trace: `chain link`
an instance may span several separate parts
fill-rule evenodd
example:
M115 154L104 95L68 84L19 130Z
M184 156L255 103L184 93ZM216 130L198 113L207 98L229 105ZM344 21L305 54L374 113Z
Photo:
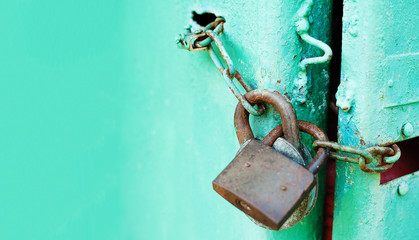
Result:
M400 148L395 144L391 145L390 147L376 146L371 147L364 149L356 148L342 145L335 142L327 141L315 141L312 148L317 149L321 147L326 147L334 150L329 153L329 157L337 160L344 161L351 163L358 164L361 170L365 172L372 172L379 173L384 172L390 169L396 161L400 158L401 154Z
M190 32L186 35L182 35L178 40L178 44L183 48L192 51L204 51L208 52L212 60L223 76L225 81L232 92L238 100L250 114L258 116L263 114L265 110L264 105L258 105L252 106L240 92L234 83L235 78L247 92L253 90L249 85L244 82L239 72L235 70L234 64L227 52L219 36L223 31L223 25L225 21L223 17L217 17L215 21L207 25L203 30L195 31L194 33ZM211 43L214 43L225 63L226 67L222 64Z

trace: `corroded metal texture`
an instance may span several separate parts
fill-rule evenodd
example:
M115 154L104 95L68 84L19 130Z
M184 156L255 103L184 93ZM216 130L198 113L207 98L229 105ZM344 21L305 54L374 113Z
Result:
M214 190L232 204L257 221L274 230L278 230L299 205L315 184L315 179L313 174L291 159L257 140L253 139L246 142L244 147L238 153L234 159L220 174L213 182Z
M321 148L314 159L308 164L307 169L296 167L297 161L281 153L273 151L270 147L284 131L281 124L273 129L261 143L254 139L248 120L249 114L242 105L238 103L235 114L235 124L239 141L245 141L234 159L213 182L214 190L235 206L244 212L257 222L270 229L279 230L292 215L294 220L289 223L285 228L295 225L299 221L306 215L309 198L306 196L315 184L314 178L308 182L307 177L311 171L313 178L327 158L328 148ZM251 103L271 103L280 113L281 117L288 117L288 121L291 121L287 115L294 114L292 106L280 93L263 90L264 91L251 91L246 96ZM303 121L298 121L301 130L310 134L318 140L327 140L325 133L314 124ZM295 191L285 195L280 191L276 191L279 183L283 191L287 190L287 185L293 184ZM282 121L285 129L295 128L296 120L292 118L293 122ZM256 160L257 167L250 169ZM292 174L292 176L284 174L282 170ZM302 152L296 148L297 153Z
M297 123L297 117L293 107L289 100L282 94L276 91L262 90L254 90L245 94L245 98L253 105L258 104L267 103L273 106L278 112L280 114L283 126L284 138L291 143L295 147L300 150L300 140L298 128ZM236 132L239 142L242 143L249 139L253 139L254 135L250 126L249 119L249 114L244 108L241 104L238 104L235 111L234 118L235 127L237 131Z
M306 146L302 144L302 151L301 153L287 141L280 137L283 135L282 126L283 125L279 125L271 131L261 142L267 145L271 146L275 149L299 164L305 166L313 160L311 156L309 151ZM315 175L316 181L316 186L311 190L310 194L306 197L302 201L292 214L284 223L279 229L282 230L289 228L295 225L311 212L316 203L318 192L318 177L319 176ZM257 225L266 228L270 229L262 224L251 218ZM305 130L301 126L302 124L300 123L300 131ZM246 144L243 144L239 151L240 152ZM316 135L318 134L311 132L311 134ZM310 126L315 124L309 123ZM324 132L322 135L325 136ZM304 132L309 132L307 130Z
M279 230L284 230L294 226L310 213L314 207L316 203L318 194L318 175L315 175L316 180L316 184L310 192L299 205L287 220L283 224ZM302 153L300 154L298 150L294 147L287 141L278 135L276 140L272 146L276 150L295 161L300 165L305 166L312 161L312 158L309 150L306 146L302 144Z
M390 169L393 165L401 156L401 150L395 143L388 147L380 146L374 146L363 149L346 146L339 144L335 142L327 141L320 141L318 140L313 143L314 150L321 146L333 149L335 151L329 153L329 158L352 163L359 164L361 170L368 172L384 172Z
M307 133L314 137L317 140L327 141L328 139L327 135L316 125L312 123L305 121L298 121L298 126L300 131ZM329 148L319 148L312 162L308 166L309 170L316 174L320 168L327 158L329 152ZM283 125L279 125L273 129L262 141L265 144L269 145L277 139L277 135L281 136L283 131L282 126Z

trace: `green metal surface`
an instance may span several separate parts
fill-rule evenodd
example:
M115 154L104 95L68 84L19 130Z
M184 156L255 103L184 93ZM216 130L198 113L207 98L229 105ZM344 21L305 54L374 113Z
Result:
M342 52L342 70L341 83L337 96L337 104L344 112L353 115L351 120L355 123L361 139L368 145L377 144L385 144L400 141L419 136L419 40L418 36L419 28L419 6L417 0L396 1L363 1L345 0L344 6ZM410 126L408 131L403 130L406 124ZM382 12L375 12L378 5Z
M116 1L29 1L1 1L0 6L0 25L3 33L0 39L1 119L1 196L0 239L90 239L320 239L322 224L322 193L310 215L295 227L279 232L267 231L257 226L213 191L210 183L232 159L239 148L233 126L233 112L237 101L231 93L207 53L191 53L177 48L174 39L185 24L190 21L192 11L212 11L226 18L225 33L222 37L236 67L253 87L277 89L296 99L294 82L298 77L300 60L307 57L321 56L323 52L301 41L296 31L297 12L303 1L268 0L256 1L136 1L132 0ZM325 126L328 77L327 64L321 64L307 68L307 103L297 106L297 117ZM314 1L308 34L327 43L330 35L329 20L331 1ZM266 115L254 119L255 133L259 136L265 135L279 121L279 116L269 109Z
M1 170L0 239L124 239L127 211L124 206L122 169L126 166L126 147L124 140L126 97L129 88L126 75L126 56L124 30L125 6L118 1L109 1L105 4L92 1L0 1L0 25L2 29L0 63L1 94L0 145Z
M416 1L365 1L345 0L344 5L342 55L342 81L337 94L337 104L341 109L339 116L339 143L350 146L365 148L370 146L395 142L418 136L419 111L418 92L419 88L418 73L419 62L418 53L418 34L419 7ZM335 203L333 229L333 239L418 239L419 205L418 197L419 189L418 172L410 174L380 185L380 174L362 172L356 165L337 161ZM407 122L411 125L402 130Z

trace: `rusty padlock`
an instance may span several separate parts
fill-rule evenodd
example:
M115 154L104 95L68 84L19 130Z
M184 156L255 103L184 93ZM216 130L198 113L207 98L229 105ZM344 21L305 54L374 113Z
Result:
M283 135L282 125L279 125L271 131L261 142L265 144L272 147L277 150L289 157L301 165L305 166L311 163L313 159L310 154L309 150L302 144L303 148L302 159L296 155L300 154L291 148L286 149L287 145L291 145L286 140L282 138L277 138ZM310 192L302 201L280 228L279 230L290 228L296 224L309 214L314 207L317 199L318 185L318 179L317 174L315 174L316 184ZM324 139L324 141L328 141L327 135L316 125L312 123L305 121L298 121L298 124L300 132L304 132L310 134L316 140ZM326 157L329 150L322 148L316 153L315 159L322 158ZM270 229L268 227L255 221L255 223L262 227Z
M278 230L299 205L315 184L315 179L314 175L327 157L327 149L320 149L312 162L305 168L288 157L269 146L255 139L249 124L249 113L238 103L235 114L235 124L239 141L243 145L232 162L225 168L213 182L214 190L239 209L258 222L271 229ZM297 120L295 112L290 102L281 93L264 90L254 90L245 95L246 99L252 104L267 103L272 105L280 114L283 124L271 131L262 142L267 142L272 140L273 133L279 129L283 130L285 139L292 145L301 152L301 147Z

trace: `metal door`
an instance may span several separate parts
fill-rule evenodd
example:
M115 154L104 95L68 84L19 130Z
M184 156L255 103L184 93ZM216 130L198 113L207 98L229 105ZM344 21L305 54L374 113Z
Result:
M339 141L343 144L363 148L375 145L385 145L419 136L419 81L418 34L419 8L417 1L360 1L344 0L342 47L342 64L341 83L337 95L337 104L340 108L339 119ZM413 167L409 174L386 183L382 182L383 174L362 172L355 164L337 162L335 204L333 230L333 239L417 239L419 202L417 198L419 181L417 173ZM402 160L413 162L418 161L417 154ZM396 163L392 168L400 168L402 163Z

